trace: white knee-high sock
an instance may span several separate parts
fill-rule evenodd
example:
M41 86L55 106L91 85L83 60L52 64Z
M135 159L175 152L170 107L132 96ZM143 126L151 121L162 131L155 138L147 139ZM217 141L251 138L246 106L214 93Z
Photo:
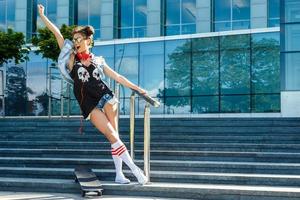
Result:
M121 158L130 169L132 171L137 170L138 167L135 165L131 157L130 156L126 147L122 142L122 141L119 140L113 144L112 145L112 153L113 157L115 156ZM117 170L117 167L116 168Z
M116 173L116 174L118 177L123 175L122 168L122 159L118 156L113 154L113 153L115 149L113 147L112 149L112 157L114 162Z

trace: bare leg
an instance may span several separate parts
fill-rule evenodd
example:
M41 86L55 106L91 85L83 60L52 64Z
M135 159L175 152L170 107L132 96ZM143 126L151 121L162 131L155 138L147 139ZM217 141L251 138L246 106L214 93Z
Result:
M135 164L129 154L126 147L122 142L119 138L118 142L112 143L112 152L113 158L122 159L131 170L138 180L139 183L143 184L145 183L147 179L143 173ZM104 110L108 119L110 119L111 123L116 125L117 115L116 108L116 104L113 105L109 103L106 103L104 107Z
M130 180L125 177L122 170L122 159L117 155L112 154L112 157L115 165L116 173L115 182L119 183L126 184L130 183ZM106 103L104 107L104 111L106 116L115 130L117 130L116 125L117 127L117 103L114 104ZM116 133L118 136L119 138L119 134L117 131ZM112 148L112 152L116 150Z
M105 114L101 111L100 110L95 108L91 113L91 121L94 126L102 133L105 135L105 136L109 141L112 144L118 141L119 140L119 136L118 135Z

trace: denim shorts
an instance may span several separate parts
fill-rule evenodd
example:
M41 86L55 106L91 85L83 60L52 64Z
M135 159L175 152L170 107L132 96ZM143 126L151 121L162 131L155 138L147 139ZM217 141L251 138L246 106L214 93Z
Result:
M101 98L96 106L96 108L101 109L99 110L103 111L103 109L106 103L111 103L109 104L114 105L114 104L118 103L118 101L115 96L108 94L104 94L106 95L102 96L102 98ZM92 114L89 114L87 118L86 119L86 120L90 120L90 115Z

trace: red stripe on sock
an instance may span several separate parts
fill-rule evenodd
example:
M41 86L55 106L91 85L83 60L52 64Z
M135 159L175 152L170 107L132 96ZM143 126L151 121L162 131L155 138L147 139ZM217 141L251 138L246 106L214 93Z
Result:
M112 152L115 152L119 150L119 149L124 147L125 145L124 144L115 149L112 149Z
M125 149L126 151L126 147L124 145L122 148L115 152L112 152L112 155L117 155Z
M126 148L117 155L120 156L127 150L127 149Z

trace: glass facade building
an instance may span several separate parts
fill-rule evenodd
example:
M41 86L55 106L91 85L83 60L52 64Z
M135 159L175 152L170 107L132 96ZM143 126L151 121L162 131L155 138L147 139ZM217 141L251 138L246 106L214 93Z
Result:
M147 0L90 0L86 1L78 0L36 0L32 4L41 3L47 6L46 12L49 18L59 26L61 23L84 25L89 24L95 27L95 44L92 50L96 55L102 55L113 69L147 90L151 96L161 102L162 107L150 109L152 114L168 115L195 114L242 113L280 113L282 103L281 93L282 89L291 90L300 90L298 59L300 51L297 47L300 32L297 17L300 6L297 0L289 0L285 1L275 0L252 1L248 0L159 0L155 1ZM41 116L66 114L79 115L80 111L79 107L72 92L72 87L62 80L55 63L31 52L29 61L16 65L12 63L0 67L0 114L7 116ZM131 93L129 89L121 87L120 92L120 115L129 115L129 102ZM27 4L27 9L32 15L31 19L27 19L32 35L40 25L34 5ZM0 27L4 30L11 24L16 23L16 19L8 21L7 13L0 12ZM136 109L138 114L143 114L144 100L136 98ZM8 8L7 0L0 0L0 9L12 10L17 8ZM114 83L106 78L107 83L114 89ZM262 15L261 10L266 11Z

